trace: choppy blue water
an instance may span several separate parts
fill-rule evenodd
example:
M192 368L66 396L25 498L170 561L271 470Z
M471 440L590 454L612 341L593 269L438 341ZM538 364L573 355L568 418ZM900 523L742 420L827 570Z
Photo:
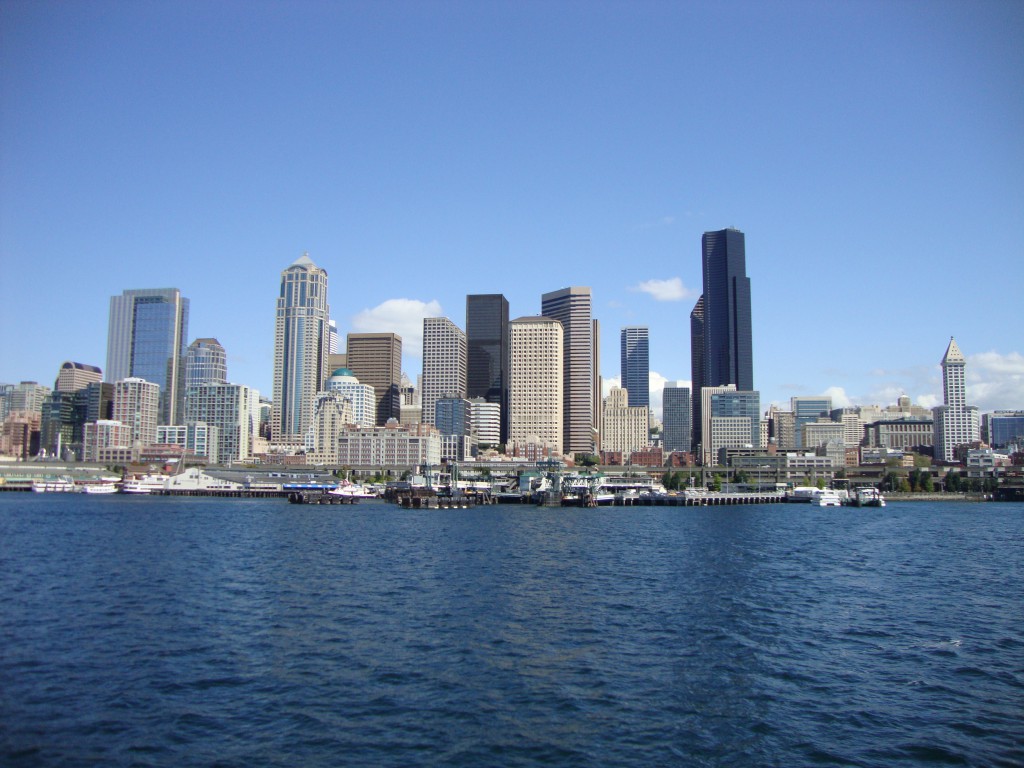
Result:
M544 510L525 506L416 513L377 503L325 508L256 501L0 494L0 765L308 766L1022 765L1024 755L1024 504L905 503L879 510L817 509L806 506Z

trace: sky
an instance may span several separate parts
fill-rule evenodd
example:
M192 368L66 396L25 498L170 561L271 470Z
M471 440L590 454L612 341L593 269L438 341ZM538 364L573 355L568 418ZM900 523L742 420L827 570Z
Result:
M189 338L216 337L227 350L229 379L271 395L275 300L282 270L305 253L328 272L331 313L341 332L395 331L404 338L404 371L419 374L422 316L447 316L464 328L467 293L504 293L514 317L540 313L540 294L573 285L591 286L606 387L619 381L619 329L648 325L655 408L663 380L690 382L689 314L701 290L701 233L732 226L744 231L752 293L754 381L765 407L797 395L832 394L834 405L894 403L901 393L926 406L941 404L941 359L952 336L967 358L968 402L986 411L1024 407L1024 2L975 2L534 2L66 2L6 0L0 4L0 382L38 381L51 386L65 359L105 366L109 298L125 289L178 287L191 302Z

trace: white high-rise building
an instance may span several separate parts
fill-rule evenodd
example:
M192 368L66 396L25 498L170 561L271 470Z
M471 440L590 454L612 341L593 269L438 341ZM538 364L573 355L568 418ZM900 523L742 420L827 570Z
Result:
M302 444L312 417L314 396L322 389L328 374L329 336L329 317L327 272L314 264L307 254L302 256L281 273L281 283L276 312L272 415L271 420L272 441L276 444Z
M253 439L258 435L260 413L259 392L247 386L227 383L216 384L212 383L192 387L186 405L186 424L204 423L217 429L217 456L220 463L247 460L252 454Z
M186 397L190 387L208 383L223 383L227 381L227 374L226 353L222 345L214 338L200 338L193 341L188 347L185 357L185 383Z
M375 426L376 414L376 397L374 387L368 384L362 384L351 370L346 368L339 368L332 373L325 386L325 391L339 393L351 403L351 414L349 423L367 427Z
M543 294L541 309L542 316L560 321L563 331L563 392L562 413L563 453L570 455L579 453L592 454L595 447L594 417L595 403L594 392L593 327L591 305L591 291L589 287L569 287Z
M952 462L956 460L956 447L980 441L980 419L977 407L966 405L965 371L966 361L952 336L948 347L941 363L943 371L943 393L944 405L933 408L934 458L941 461Z
M501 407L499 403L486 401L483 397L470 399L470 418L473 431L477 436L479 443L496 446L500 443Z
M338 460L338 438L344 428L353 424L352 402L339 391L328 390L318 393L315 399L313 419L306 438L307 460L317 464L335 464ZM372 402L372 388L368 387L371 391L371 404Z
M114 388L112 412L113 420L126 425L131 429L132 446L147 446L156 443L156 429L159 423L161 394L160 385L137 377L130 377L115 382Z
M431 425L435 425L435 404L441 397L464 397L466 392L467 362L467 347L466 334L449 319L444 317L433 317L423 319L422 391L422 422Z
M509 441L512 445L539 444L560 452L563 446L563 373L564 357L563 348L564 332L560 321L548 317L535 316L519 318L510 322Z

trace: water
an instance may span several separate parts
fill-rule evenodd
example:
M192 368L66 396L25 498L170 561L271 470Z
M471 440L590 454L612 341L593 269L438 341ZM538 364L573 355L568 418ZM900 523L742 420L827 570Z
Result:
M881 509L819 509L803 506L549 510L521 506L416 513L377 503L325 508L260 501L0 494L0 765L308 766L1015 765L1024 763L1024 504L905 503Z

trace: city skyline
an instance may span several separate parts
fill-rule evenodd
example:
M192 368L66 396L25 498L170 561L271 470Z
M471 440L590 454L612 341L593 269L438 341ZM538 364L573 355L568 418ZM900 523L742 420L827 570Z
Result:
M1024 11L1016 4L941 5L942 9L868 2L851 6L717 4L706 6L401 7L183 8L167 5L96 7L6 3L0 10L0 259L7 275L26 264L25 276L0 282L0 382L50 381L65 359L103 366L107 301L119 291L172 284L191 300L190 338L217 338L226 349L232 380L272 393L273 277L304 250L332 276L332 311L341 334L393 331L405 340L403 370L416 377L423 317L462 318L466 294L502 293L513 317L536 312L537 294L569 284L592 287L593 317L605 325L600 350L606 389L616 381L619 328L649 326L651 381L690 381L688 314L700 291L700 233L734 225L746 232L753 295L754 365L763 408L796 395L831 394L834 403L886 404L904 393L925 406L942 404L942 377L933 349L954 334L967 359L966 398L984 412L1024 403L1024 360L1016 315L1024 258L1024 107L1016 97L1024 84ZM730 28L729 56L713 30Z

